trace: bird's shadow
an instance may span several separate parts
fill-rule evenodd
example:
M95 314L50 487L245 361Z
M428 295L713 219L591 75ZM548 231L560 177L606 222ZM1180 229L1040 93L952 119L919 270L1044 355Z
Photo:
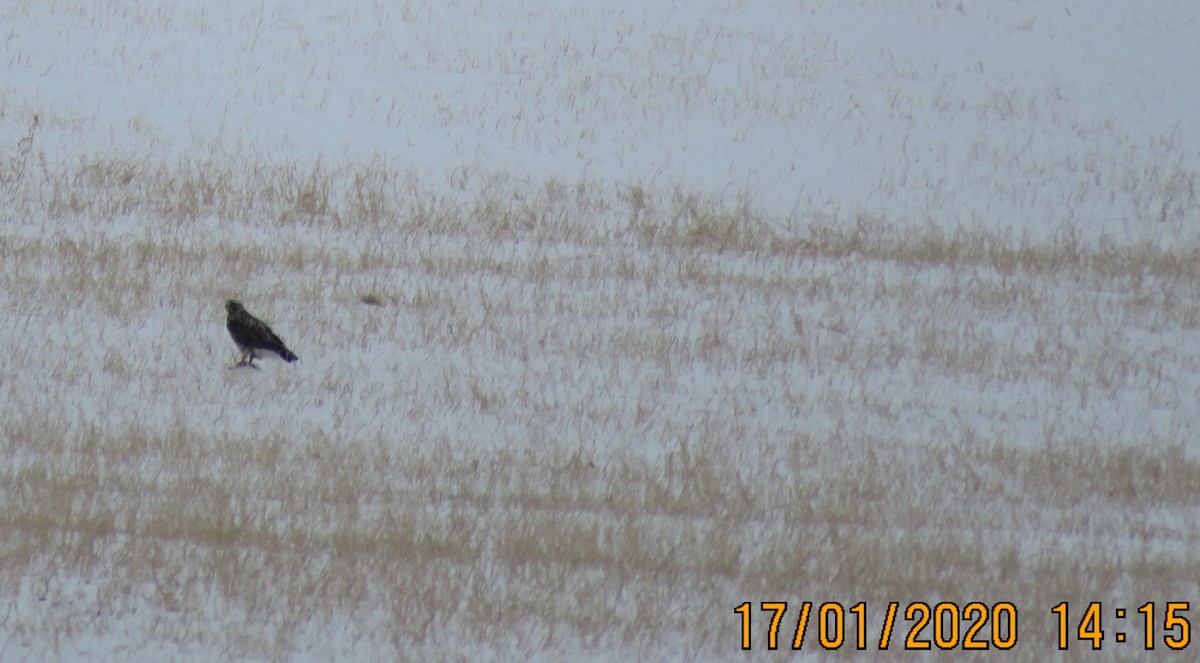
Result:
M260 371L262 370L259 366L252 364L248 364L238 363L228 367L229 370L233 370L241 368L252 368Z

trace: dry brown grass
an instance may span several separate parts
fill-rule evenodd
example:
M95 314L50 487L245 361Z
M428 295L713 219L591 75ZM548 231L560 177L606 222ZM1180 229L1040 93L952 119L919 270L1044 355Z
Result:
M1184 600L1196 592L1197 532L1186 517L1200 496L1200 465L1192 448L1196 355L1180 345L1200 320L1196 247L1101 243L1067 231L1044 243L971 230L903 229L876 219L787 221L760 218L749 201L551 182L532 190L498 180L480 197L429 194L389 164L249 166L216 159L167 165L101 160L39 175L23 160L5 209L26 224L5 225L0 283L6 337L15 344L0 365L2 402L0 493L0 590L16 600L3 628L21 640L68 644L80 632L106 632L242 657L280 658L308 650L329 631L394 652L507 658L529 652L623 652L658 658L738 656L738 604L747 601L866 601L876 634L886 601L1013 601L1020 609L1021 646L1005 660L1042 660L1053 648L1049 609L1058 602ZM224 370L235 355L221 328L220 299L247 292L304 359L297 367L252 376ZM755 649L764 648L765 615L755 612Z
M296 441L255 437L218 440L195 432L130 430L117 437L90 433L68 442L66 430L43 430L26 445L10 426L6 454L28 458L18 473L5 476L3 586L13 588L32 576L46 601L37 613L10 615L24 628L70 639L74 626L56 606L70 604L63 578L87 578L95 588L89 628L119 621L134 599L159 616L158 636L187 642L215 601L235 608L238 618L217 641L237 656L263 656L290 650L308 620L347 618L403 650L424 646L452 647L463 633L513 635L522 650L571 642L654 651L666 633L677 633L695 652L729 652L740 636L731 610L741 600L867 601L876 624L888 600L1015 601L1022 610L1022 650L1052 651L1046 611L1061 599L1083 604L1129 588L1129 601L1179 599L1193 581L1194 545L1167 551L1151 546L1109 550L1106 540L1162 540L1164 524L1142 519L1148 508L1189 507L1200 484L1200 466L1172 450L1101 449L1070 454L931 447L919 454L886 452L888 441L854 436L795 441L784 449L753 443L734 449L720 441L680 442L660 465L621 455L600 464L556 451L537 458L501 451L465 461L437 446L416 454L391 454L386 439L365 445L333 437L308 440L309 453L290 451ZM811 476L788 481L772 471L800 458ZM237 635L277 631L263 649L230 640ZM1035 532L1052 540L1048 546L1027 539Z

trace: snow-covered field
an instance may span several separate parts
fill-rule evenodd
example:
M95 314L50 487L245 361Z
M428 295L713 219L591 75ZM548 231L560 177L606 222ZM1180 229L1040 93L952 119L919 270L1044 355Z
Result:
M1046 660L1056 653L1055 605L1068 600L1075 623L1089 601L1104 601L1106 640L1097 660L1141 658L1144 622L1109 613L1155 601L1159 651L1167 601L1200 602L1200 259L1198 7L1187 2L535 2L259 3L245 8L146 2L105 6L59 0L0 5L0 524L0 660L742 660L766 650L767 601L789 601L779 641L790 644L802 601L866 602L866 651L854 652L852 613L841 657L899 658L913 620L900 620L889 652L877 651L887 602L1014 603L1020 642L1003 660ZM302 360L231 370L238 355L224 328L223 300L233 296L270 322ZM741 603L753 603L753 654L742 653ZM803 651L821 650L811 629Z

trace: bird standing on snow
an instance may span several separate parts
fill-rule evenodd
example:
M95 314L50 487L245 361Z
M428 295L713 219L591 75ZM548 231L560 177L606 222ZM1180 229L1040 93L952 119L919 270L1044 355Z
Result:
M251 314L237 300L226 300L227 320L227 327L232 338L242 352L242 360L235 366L254 366L253 360L260 357L257 351L262 350L275 353L286 362L294 362L299 358L286 347L282 340L272 331L268 325Z

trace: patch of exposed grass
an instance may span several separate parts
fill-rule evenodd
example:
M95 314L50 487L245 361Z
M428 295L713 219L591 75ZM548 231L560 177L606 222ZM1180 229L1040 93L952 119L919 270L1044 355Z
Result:
M211 217L225 224L252 223L285 235L297 228L355 231L360 237L393 238L427 234L585 243L611 240L629 230L640 248L721 254L726 252L793 256L836 260L854 256L905 264L962 269L991 268L1002 274L1046 274L1078 269L1112 278L1194 279L1200 246L1193 244L1162 246L1146 241L1124 244L1086 238L1077 228L1067 226L1048 241L962 226L950 231L934 224L916 230L871 217L770 220L760 214L746 195L732 201L678 189L656 195L637 185L612 191L581 183L550 182L532 198L502 180L482 187L476 198L456 201L422 192L402 169L384 161L342 165L289 163L269 166L239 163L223 155L165 163L95 157L58 170L30 171L28 145L23 141L5 169L15 204L30 217L52 220L81 217L101 221L139 214L184 226ZM360 256L364 268L380 265L370 248Z
M230 656L284 656L311 641L313 630L342 628L396 651L454 652L466 633L480 647L647 652L722 657L741 639L733 608L744 601L868 601L873 621L888 601L1014 601L1021 607L1024 661L1051 651L1048 609L1062 600L1173 600L1196 592L1196 531L1184 524L1200 483L1187 412L1199 364L1185 342L1200 316L1194 246L1106 245L1067 231L1043 243L971 230L904 229L881 220L766 220L748 203L688 193L549 182L520 193L500 180L477 199L432 195L389 164L248 166L214 158L171 165L88 159L63 171L10 177L9 215L30 221L3 227L0 297L10 347L0 364L4 416L0 497L0 587L23 606L10 617L11 630L66 641L81 628L117 629L137 610L154 612L151 640L218 644ZM251 374L226 369L237 356L223 329L222 300L235 295L253 304L305 359L297 366Z
M1195 582L1194 536L1175 549L1114 550L1107 540L1138 520L1145 504L1195 503L1200 467L1174 450L1095 449L1068 455L1045 450L966 455L964 474L985 479L983 486L945 474L932 481L924 468L939 466L946 450L934 446L920 454L829 455L807 467L817 478L786 482L770 473L781 452L764 446L752 455L719 446L679 445L661 464L617 456L600 465L553 453L534 461L505 452L480 454L466 466L445 449L383 457L338 439L322 439L323 457L289 456L285 440L245 438L214 442L202 432L129 430L114 435L96 431L52 454L38 452L38 440L9 440L4 453L27 459L21 468L0 477L5 538L0 577L10 587L21 577L39 577L52 605L64 575L94 579L94 626L118 621L134 587L150 609L160 610L163 633L186 641L187 626L215 601L245 616L239 633L274 625L283 648L308 619L330 619L346 611L365 620L380 609L405 619L372 623L371 637L427 645L454 633L512 632L532 648L543 629L574 642L601 641L624 646L652 643L674 628L679 609L712 619L711 629L683 631L714 654L739 637L731 609L742 600L866 601L881 609L891 600L1018 601L1034 637L1051 635L1033 623L1059 600L1099 600L1121 595L1121 578L1180 599ZM880 441L853 437L820 440L820 447L857 448ZM1030 530L1052 537L1048 546L1026 538ZM64 431L49 426L43 434L61 443Z

